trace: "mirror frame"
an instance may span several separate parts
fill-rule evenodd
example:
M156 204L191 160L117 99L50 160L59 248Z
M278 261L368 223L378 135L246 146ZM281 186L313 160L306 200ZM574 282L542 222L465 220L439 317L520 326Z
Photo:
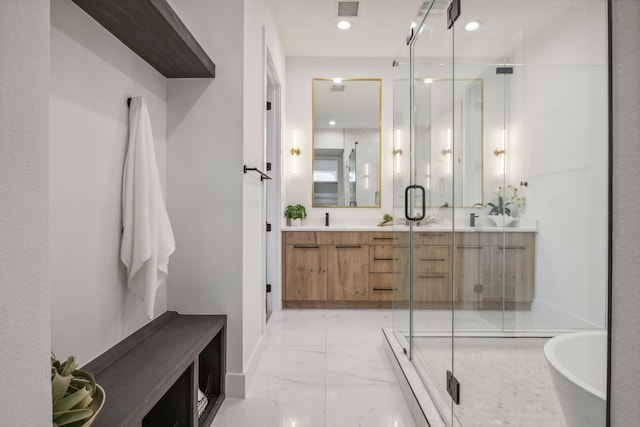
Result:
M382 185L382 120L382 78L341 78L342 82L357 81L379 82L378 91L378 157L379 161L378 170L378 191L377 205L350 206L348 205L315 205L315 189L313 175L315 160L315 111L316 107L315 100L315 83L318 81L332 81L336 78L314 78L312 80L312 104L311 108L312 114L311 121L312 145L311 168L311 204L312 208L370 208L382 209L382 193L381 189Z

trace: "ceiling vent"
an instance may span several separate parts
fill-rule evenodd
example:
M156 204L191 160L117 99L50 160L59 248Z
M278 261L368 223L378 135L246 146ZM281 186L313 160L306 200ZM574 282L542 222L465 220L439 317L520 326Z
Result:
M331 92L344 92L345 88L345 85L343 84L337 84L333 83L331 87Z
M359 8L359 1L337 1L337 17L357 17Z

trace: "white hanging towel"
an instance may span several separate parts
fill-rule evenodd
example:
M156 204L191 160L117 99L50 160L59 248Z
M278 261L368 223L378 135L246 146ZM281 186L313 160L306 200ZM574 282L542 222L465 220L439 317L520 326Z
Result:
M154 147L151 124L146 104L143 98L134 96L131 100L129 115L129 144L125 162L123 177L123 233L121 249L121 259L128 269L128 286L144 303L144 309L149 318L153 318L156 294L158 288L167 277L169 257L175 250L175 242L162 194Z

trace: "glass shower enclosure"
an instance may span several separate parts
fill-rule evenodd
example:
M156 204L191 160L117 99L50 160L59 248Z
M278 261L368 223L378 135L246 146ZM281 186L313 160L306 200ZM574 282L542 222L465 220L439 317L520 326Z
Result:
M605 0L463 0L456 2L427 0L421 4L404 45L394 61L394 256L393 335L406 358L415 369L445 425L466 427L502 425L564 427L605 425L605 391L591 393L601 398L589 415L577 415L572 400L583 391L566 391L559 381L558 368L553 366L552 338L606 333L608 275L608 128L607 5ZM597 378L584 379L588 390L606 385L606 360L591 360L595 351L577 346L576 355L564 365L595 363L587 369Z

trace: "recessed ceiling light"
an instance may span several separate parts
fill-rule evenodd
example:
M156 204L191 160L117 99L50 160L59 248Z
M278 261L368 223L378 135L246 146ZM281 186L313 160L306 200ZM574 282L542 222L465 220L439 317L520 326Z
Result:
M329 122L330 127L331 126L335 126L336 124L336 122L332 120Z
M346 30L350 28L351 28L352 24L350 21L346 20L342 20L337 23L337 27L342 30Z
M340 78L334 78L333 81L334 84L341 84L343 80Z
M478 30L481 26L483 24L479 21L471 21L467 23L466 23L464 28L465 30L470 32Z

